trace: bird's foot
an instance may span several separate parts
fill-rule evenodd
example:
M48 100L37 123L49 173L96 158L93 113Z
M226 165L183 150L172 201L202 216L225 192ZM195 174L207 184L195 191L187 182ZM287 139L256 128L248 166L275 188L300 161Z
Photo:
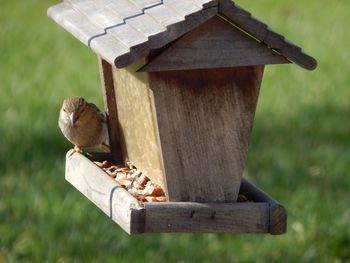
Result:
M75 145L73 150L71 151L70 156L71 156L75 153L82 153L83 152L81 148L80 147Z

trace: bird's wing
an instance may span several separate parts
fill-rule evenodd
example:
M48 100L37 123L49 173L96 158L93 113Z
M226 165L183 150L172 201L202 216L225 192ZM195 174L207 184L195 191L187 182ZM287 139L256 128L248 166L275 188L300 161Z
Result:
M103 122L107 122L106 119L106 115L102 112L100 110L94 103L89 103L90 106L98 112Z

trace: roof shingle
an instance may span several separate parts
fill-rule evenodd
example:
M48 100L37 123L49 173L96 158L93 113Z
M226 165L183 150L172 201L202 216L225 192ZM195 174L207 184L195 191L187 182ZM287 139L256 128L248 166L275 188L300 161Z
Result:
M301 48L293 44L281 35L275 32L266 25L255 18L248 12L236 5L230 0L67 0L48 9L48 15L59 24L82 42L88 46L110 63L119 67L124 67L145 56L152 50L164 46L200 25L217 14L221 15L243 30L290 60L307 69L314 69L316 65L316 60L302 52Z

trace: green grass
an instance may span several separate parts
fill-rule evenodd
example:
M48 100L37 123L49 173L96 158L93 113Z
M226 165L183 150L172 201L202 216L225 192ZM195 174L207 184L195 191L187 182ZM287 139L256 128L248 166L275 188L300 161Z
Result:
M57 127L58 110L64 97L77 94L82 95L102 106L96 56L87 48L46 17L46 9L55 1L24 0L18 1L2 0L0 11L0 186L0 262L350 262L350 176L350 102L349 76L350 60L348 46L350 39L348 32L350 2L346 0L293 1L289 0L237 1L276 30L286 35L318 59L319 65L316 71L310 72L293 65L269 66L266 70L254 126L245 175L285 205L288 211L288 233L282 236L217 234L150 234L130 237L64 180L64 154L70 146L61 135Z

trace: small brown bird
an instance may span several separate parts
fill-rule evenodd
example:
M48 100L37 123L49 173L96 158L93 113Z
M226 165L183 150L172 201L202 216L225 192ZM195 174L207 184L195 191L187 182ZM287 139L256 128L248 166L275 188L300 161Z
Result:
M60 110L58 124L63 134L71 143L75 145L74 150L80 152L81 152L81 148L90 147L100 147L105 150L109 151L109 139L107 125L105 116L98 108L95 104L87 102L84 98L75 96L66 98L63 102L63 104Z

